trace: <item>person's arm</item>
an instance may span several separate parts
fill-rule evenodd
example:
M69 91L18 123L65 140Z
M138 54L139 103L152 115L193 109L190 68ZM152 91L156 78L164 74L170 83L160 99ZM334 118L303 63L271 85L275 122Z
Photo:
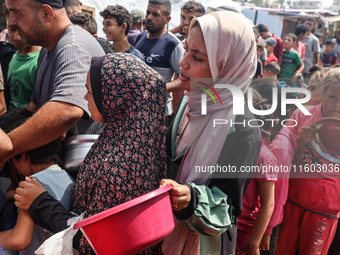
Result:
M16 224L14 228L3 232L0 232L0 246L4 248L9 250L20 251L25 249L31 242L33 234L35 224L33 220L29 214L28 211L24 210L20 210L18 216Z
M28 211L35 223L44 228L54 233L60 232L68 227L67 221L75 216L72 212L68 211L60 202L53 198L39 182L30 178L26 178L26 181L19 182L19 186L16 190L16 194L14 196L15 200L15 205L20 208Z
M299 77L300 73L302 73L304 69L304 64L302 61L302 64L298 66L297 67L294 75L291 80L291 83L297 82L297 78Z
M282 55L278 57L278 63L281 67L282 61L283 55L282 57Z
M4 114L7 110L6 103L4 95L4 81L3 77L1 63L0 66L0 116Z
M316 129L310 126L305 126L303 127L302 127L298 135L295 139L297 145L294 151L295 153L299 151L305 144L311 141L315 137L316 133Z
M13 147L12 142L8 135L1 129L0 130L0 155L2 154L6 154L12 151Z
M5 153L0 149L0 165L3 165L7 160L15 155L40 147L58 138L67 131L83 116L84 112L80 107L71 104L55 101L48 102L37 111L26 123L9 133L9 137L12 139L13 149L10 153Z
M319 53L320 52L314 52L314 58L315 64L321 64Z
M177 73L175 76L175 79L173 81L166 83L166 85L168 93L171 92L180 91L182 89L181 82L178 77Z
M205 185L198 185L191 183L184 185L180 184L175 181L168 179L162 179L160 187L168 185L168 184L173 186L173 188L170 192L170 196L173 210L176 217L187 228L192 232L203 235L212 236L218 236L233 226L235 218L232 213L233 207L232 208L230 198L217 187L210 188ZM219 218L215 217L217 215L221 216ZM207 202L209 206L207 208Z
M177 33L182 34L183 32L181 25L177 25L179 26L173 28L173 29L170 30L171 33L176 34Z
M261 207L256 217L255 223L248 240L246 244L241 250L247 255L259 254L259 250L269 250L269 239L266 239L268 242L264 243L261 242L273 211L274 205L274 181L264 181L259 184L259 190L261 205ZM260 246L261 243L261 248Z
M34 103L31 101L28 105L26 109L31 112L35 113L38 109L38 105Z
M4 91L0 91L0 116L4 114L7 110L5 99L4 95Z

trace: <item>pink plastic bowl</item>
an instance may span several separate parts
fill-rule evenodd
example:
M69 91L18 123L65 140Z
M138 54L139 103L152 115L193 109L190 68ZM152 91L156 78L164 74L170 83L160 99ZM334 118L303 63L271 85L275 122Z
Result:
M122 204L92 216L79 222L74 225L74 229L80 228L94 250L99 255L114 255L133 254L143 250L159 242L174 229L174 223L170 199L168 191L172 189L172 185L168 185L158 189Z

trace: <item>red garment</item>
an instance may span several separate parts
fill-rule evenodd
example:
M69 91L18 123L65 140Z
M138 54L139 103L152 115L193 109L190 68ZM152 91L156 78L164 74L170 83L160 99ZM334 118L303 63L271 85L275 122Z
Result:
M246 243L253 228L256 218L261 206L260 202L259 191L259 186L261 182L268 181L277 181L276 173L270 173L269 171L262 173L254 173L252 179L251 179L242 201L242 212L238 219L238 232L240 229L243 233L242 237L238 235L237 240L237 250L240 250ZM270 150L263 144L262 144L257 164L259 170L263 166L267 166L276 167L276 160L274 156ZM269 233L271 233L271 228Z
M278 61L277 57L273 54L272 54L268 56L267 59L267 63L274 62L278 63Z
M277 166L282 167L290 168L294 155L294 150L296 146L295 140L291 132L288 128L284 127L277 134L275 138L272 142L268 147L276 158L277 162ZM282 222L283 218L283 214L284 206L286 203L288 195L289 179L289 172L279 171L277 180L275 183L275 204L273 212L265 234L271 234L273 228Z
M298 52L300 56L302 61L304 62L305 60L305 44L301 42L298 43L293 45L293 49L294 49Z
M298 247L299 249L299 255L326 255L334 237L337 227L338 219L331 218L327 217L307 211L289 202L287 202L284 209L284 219L280 227L279 236L277 243L277 247L275 255L295 255Z
M288 199L304 208L313 212L329 216L330 217L340 217L340 182L339 173L334 171L333 173L325 172L320 171L320 173L304 173L307 178L291 178L289 182L289 190ZM303 165L311 166L309 165L316 164L327 165L328 170L334 164L321 157L312 147L309 142L299 150L295 155L293 162L296 166L297 174L300 170L300 165L303 169ZM298 122L297 126L290 129L295 137L298 136L300 129L304 126L309 126L316 122L319 119L323 117L321 112L322 104L315 106L308 106L306 107L312 115L304 115L298 108L289 119L294 119ZM318 178L308 178L312 176Z
M300 255L322 254L326 255L335 234L337 224L340 211L340 178L333 178L338 177L338 173L318 173L314 175L321 178L312 178L312 173L305 173L306 178L292 178L292 171L291 173L289 183L288 201L285 206L284 213L284 218L280 228L279 237L277 247L276 255L290 254L294 254L298 247ZM312 147L309 142L295 154L293 163L297 168L319 164L329 167L331 163L321 157ZM322 117L322 104L306 107L312 115L304 115L299 109L294 112L290 118L297 121L297 126L289 128L295 137L298 136L300 129L305 126L309 126ZM290 121L287 125L292 125Z
M273 36L276 40L277 41L277 45L275 47L273 52L276 57L278 58L280 58L278 57L283 55L283 42L281 38L273 34Z

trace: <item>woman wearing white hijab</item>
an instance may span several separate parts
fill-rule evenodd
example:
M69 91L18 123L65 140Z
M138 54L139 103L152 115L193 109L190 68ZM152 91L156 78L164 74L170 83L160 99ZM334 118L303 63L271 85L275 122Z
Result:
M193 20L187 42L187 52L180 62L181 70L180 79L188 100L188 106L180 107L174 122L170 129L167 144L169 157L174 161L181 162L179 168L176 179L179 183L169 179L162 180L161 185L171 184L174 188L170 191L173 210L177 220L174 231L165 239L162 249L165 255L194 254L235 254L236 236L236 217L240 214L243 194L248 182L249 175L237 178L226 173L218 176L209 172L196 171L197 167L220 166L230 166L240 170L241 166L255 165L261 145L261 136L258 129L240 125L213 125L214 119L221 119L236 123L254 119L245 104L245 115L233 116L233 98L231 92L227 89L215 89L221 100L217 105L210 96L207 100L207 115L201 115L201 96L202 92L197 86L207 89L214 84L230 84L239 88L244 94L249 86L256 69L256 44L253 32L249 23L242 15L229 11L210 13Z

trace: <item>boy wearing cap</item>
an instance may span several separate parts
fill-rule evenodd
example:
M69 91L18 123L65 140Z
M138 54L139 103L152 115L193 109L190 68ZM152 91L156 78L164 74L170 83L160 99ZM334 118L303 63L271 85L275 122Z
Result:
M322 51L321 60L324 68L325 67L330 67L333 65L337 64L337 54L333 52L333 51L335 47L335 41L332 39L327 39L325 43L325 48L323 52Z
M143 25L143 20L145 20L145 14L142 10L138 9L136 9L131 11L132 21L131 28L127 36L129 43L134 47L136 43L136 40L139 34L141 33Z
M274 62L278 63L278 59L277 58L273 53L275 47L277 43L277 41L272 37L265 39L265 46L267 53L267 63Z

